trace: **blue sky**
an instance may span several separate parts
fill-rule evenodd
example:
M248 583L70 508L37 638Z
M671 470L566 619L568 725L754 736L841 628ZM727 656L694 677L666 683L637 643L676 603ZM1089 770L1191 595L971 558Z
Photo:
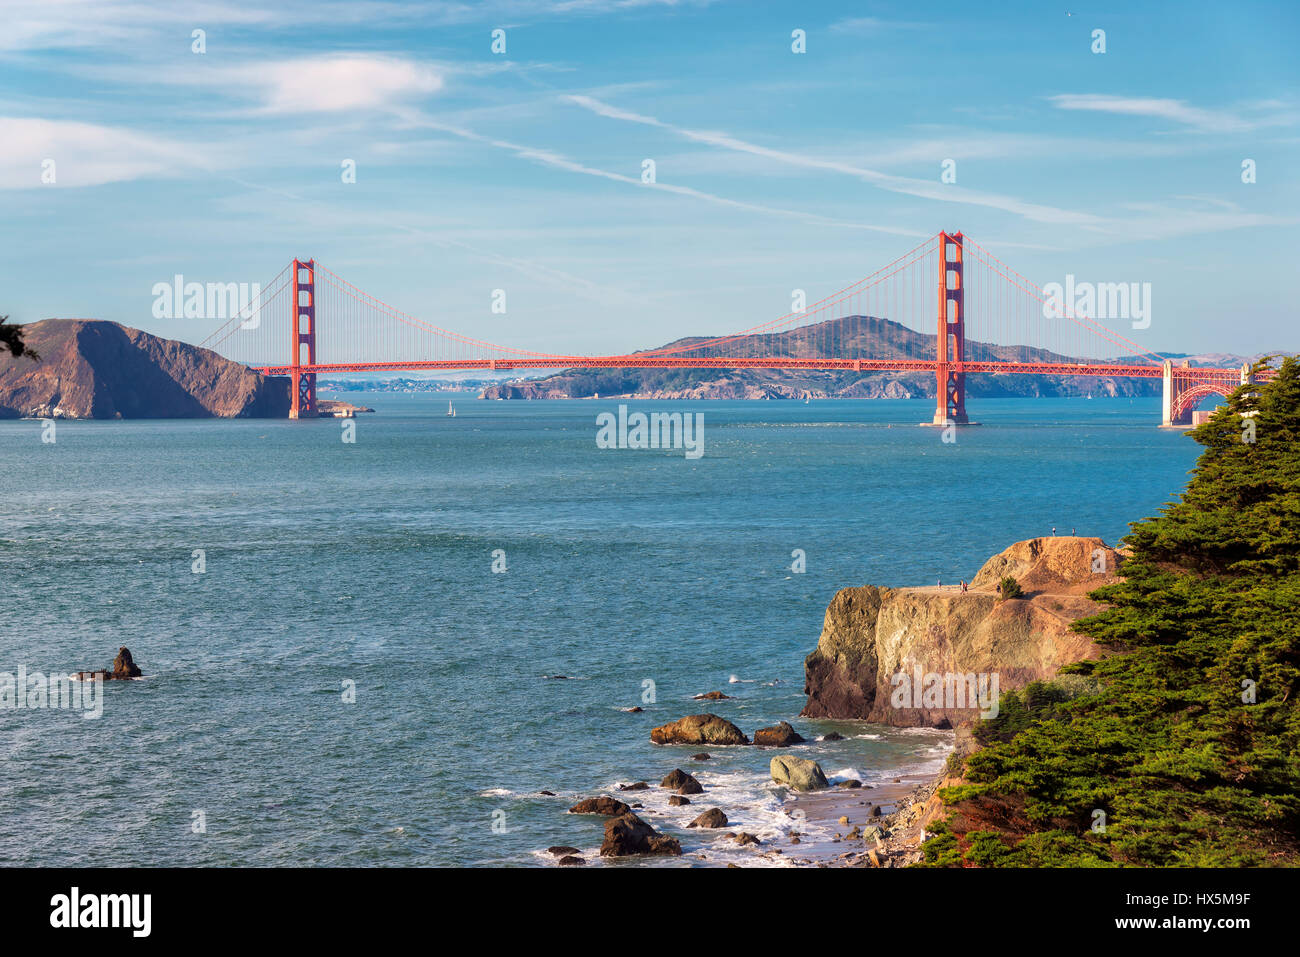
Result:
M961 230L1035 281L1151 282L1151 328L1124 333L1154 351L1255 351L1300 348L1292 250L1300 213L1300 68L1294 51L1300 20L1295 3L786 3L599 0L426 3L281 0L278 4L0 1L0 202L6 237L0 248L0 310L23 322L56 315L104 318L195 342L211 323L152 318L152 286L179 273L197 282L268 282L293 256L314 257L350 281L421 319L506 345L557 352L615 352L657 345L682 335L735 332L787 312L794 287L814 300L868 274L940 229ZM657 187L641 184L642 160L655 160ZM496 288L509 293L505 316L489 309ZM943 160L956 160L957 183L940 183ZM355 159L358 181L343 184L339 164ZM1242 183L1242 160L1255 160L1258 182ZM505 29L506 54L492 53L492 30ZM794 29L806 31L806 54L791 52ZM1092 53L1093 30L1105 29L1106 53ZM205 30L206 53L192 52L192 30ZM55 183L41 183L44 160L55 160Z

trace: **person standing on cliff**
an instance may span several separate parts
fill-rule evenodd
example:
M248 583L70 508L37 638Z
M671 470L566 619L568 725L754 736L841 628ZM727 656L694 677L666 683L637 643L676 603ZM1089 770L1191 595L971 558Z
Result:
M1056 528L1054 525L1051 530L1052 537L1056 537Z
M968 589L967 583L963 579L960 582L961 592L966 593Z

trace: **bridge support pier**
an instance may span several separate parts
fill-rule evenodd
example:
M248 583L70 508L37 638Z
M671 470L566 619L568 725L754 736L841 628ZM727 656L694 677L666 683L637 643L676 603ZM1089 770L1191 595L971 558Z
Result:
M964 403L964 307L963 240L962 233L941 232L939 240L939 271L936 343L937 351L937 405L931 425L940 426L970 424Z
M302 346L307 345L307 366L315 366L315 331L314 260L302 261L295 259L293 263L294 277L294 300L290 311L292 331L292 351L290 367L291 388L289 418L294 419L317 416L316 390L316 373L300 371L303 364Z
M1185 427L1190 425L1192 420L1192 408L1182 408L1179 399L1191 384L1187 378L1175 376L1173 362L1166 358L1163 363L1162 384L1162 427Z

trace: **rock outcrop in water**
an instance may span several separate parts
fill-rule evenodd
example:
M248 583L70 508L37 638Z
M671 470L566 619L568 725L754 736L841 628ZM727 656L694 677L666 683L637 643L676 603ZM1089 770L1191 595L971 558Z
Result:
M772 758L769 765L770 774L774 782L787 784L794 789L802 791L821 790L829 787L829 783L819 764L810 760L787 755L777 755Z
M77 672L77 677L82 680L94 680L97 676L103 680L127 680L142 677L141 669L136 665L128 648L122 646L113 662L111 670L103 671Z
M1089 639L1070 630L1072 622L1101 609L1085 595L1094 589L1115 580L1120 554L1095 537L1051 537L1018 542L986 562L964 593L957 587L882 588L868 585L840 590L829 605L818 645L805 661L807 701L801 715L818 718L855 718L902 726L949 726L974 719L979 713L968 696L957 709L955 692L940 691L937 699L911 692L931 686L929 676L975 676L975 682L962 683L963 691L978 690L979 676L996 677L999 693L1051 676L1065 664L1100 655L1100 649ZM995 587L1008 574L1020 583L1024 597L1002 601ZM902 708L890 699L895 690L906 684L909 697Z
M661 834L633 813L626 813L607 822L603 841L599 852L601 856L658 855L681 856L680 842L675 838Z
M627 804L607 796L602 796L594 798L588 798L580 801L568 809L570 814L595 814L615 817L630 813L631 809Z
M703 788L695 777L679 769L675 769L666 776L661 782L660 787L674 791L679 795L686 795L703 793Z
M756 730L753 737L753 744L757 746L784 747L805 742L804 738L794 730L788 722L782 721L776 725Z
M41 355L40 362L0 352L0 418L28 417L78 419L244 417L287 417L289 404L288 379L266 377L241 364L226 359L212 351L173 340L163 339L113 322L75 319L50 319L24 325L24 341Z
M724 745L747 745L750 741L734 724L716 715L707 713L683 717L677 721L652 729L650 737L655 744L701 744Z

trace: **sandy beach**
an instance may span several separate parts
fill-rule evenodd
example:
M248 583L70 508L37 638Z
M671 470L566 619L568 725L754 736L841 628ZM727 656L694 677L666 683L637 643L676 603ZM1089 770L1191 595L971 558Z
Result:
M826 790L793 794L786 800L785 806L792 819L792 831L798 834L799 822L807 822L809 833L833 832L831 839L809 840L802 836L796 844L790 839L777 845L797 866L866 866L901 867L918 860L921 831L917 810L930 798L946 774L934 775L916 773L904 775L892 782L859 788L834 787ZM880 840L874 829L881 830Z

